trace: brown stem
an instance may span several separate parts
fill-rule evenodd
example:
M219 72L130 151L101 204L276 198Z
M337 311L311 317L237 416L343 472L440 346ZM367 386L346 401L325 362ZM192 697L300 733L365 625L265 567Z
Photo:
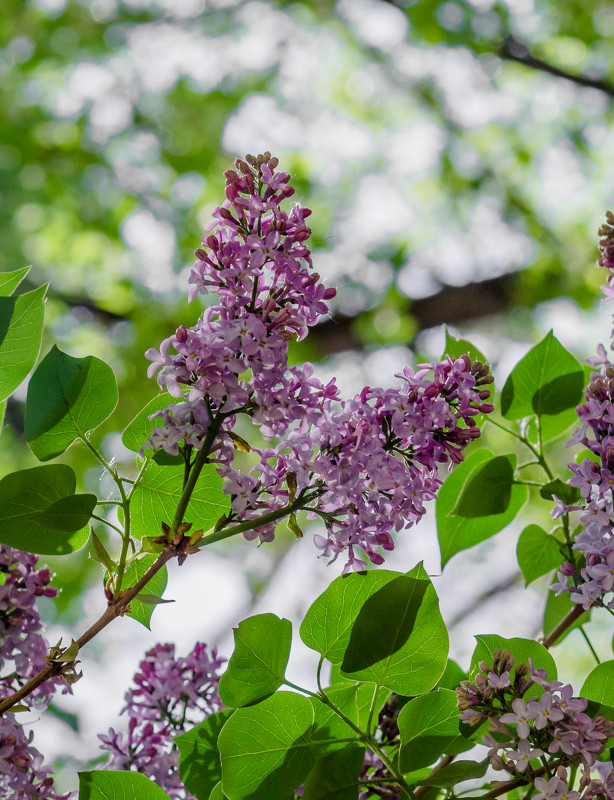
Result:
M557 641L561 634L577 620L584 612L583 606L576 605L541 642L546 649L550 648Z
M113 601L95 623L76 640L79 650L117 617L122 616L129 610L130 603L164 565L177 554L175 547L167 547L135 585L123 591ZM66 667L66 662L49 662L49 663L35 676L11 696L0 701L0 715L19 702L52 677L60 675Z

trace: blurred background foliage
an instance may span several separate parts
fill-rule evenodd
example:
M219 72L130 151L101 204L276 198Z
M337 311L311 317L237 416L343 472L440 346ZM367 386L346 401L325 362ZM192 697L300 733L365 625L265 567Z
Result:
M303 0L4 0L0 17L0 271L34 264L23 291L49 280L45 353L53 341L74 356L97 355L113 365L120 387L120 408L99 434L110 456L117 452L118 433L157 390L146 378L145 349L156 345L181 323L194 324L199 305L186 303L187 274L205 222L223 196L223 174L235 156L271 150L293 176L298 199L312 209L314 264L330 285L340 288L333 315L296 349L294 358L318 361L340 353L356 361L356 352L398 346L426 349L428 331L446 321L462 331L478 329L513 339L532 339L532 308L558 297L570 297L584 310L596 305L601 278L591 266L596 257L596 232L614 186L614 9L608 0L406 0ZM10 402L0 449L3 474L33 464L22 440L24 390ZM66 590L58 609L67 610L89 576L82 560L70 559L61 567ZM101 473L93 462L85 480L98 487ZM66 458L80 464L85 454L75 447Z

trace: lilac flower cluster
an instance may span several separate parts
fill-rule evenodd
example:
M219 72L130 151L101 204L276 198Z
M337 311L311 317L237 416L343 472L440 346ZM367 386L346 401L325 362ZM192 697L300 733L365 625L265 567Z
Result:
M507 771L512 777L522 777L531 782L541 791L538 797L553 797L570 800L588 800L599 795L612 798L610 791L614 783L614 772L610 771L602 780L592 780L590 772L614 731L614 724L600 716L593 718L585 713L587 700L573 697L573 688L555 680L548 680L545 670L521 663L516 666L513 676L514 659L510 652L497 650L493 655L493 663L479 662L480 671L473 682L463 681L456 691L462 721L473 725L489 720L490 732L481 738L488 748L490 761L494 769ZM578 792L568 785L566 767L579 764L583 767ZM543 693L527 701L523 699L528 689L535 684L543 688ZM535 770L531 764L532 759L539 759L543 766ZM541 776L546 773L548 782Z
M600 367L600 371L592 373L590 383L585 391L585 401L576 409L581 425L567 445L581 444L592 452L592 457L587 457L578 464L568 464L573 474L569 484L578 488L584 501L583 505L571 506L557 501L557 507L551 513L555 518L571 511L580 511L581 530L574 539L573 549L584 555L584 564L579 566L571 561L564 562L558 574L558 582L551 587L559 594L569 590L572 601L587 609L595 603L604 603L614 609L614 596L607 601L605 597L614 591L614 536L613 532L614 504L613 490L614 486L614 365L610 360L604 347L600 344L597 356L587 359L593 366ZM608 285L603 288L609 300L614 296L614 216L608 211L608 223L600 229L602 257L597 264L609 268Z
M109 752L108 761L102 765L103 769L136 771L146 775L175 800L192 800L192 796L184 787L178 772L178 750L171 739L222 708L218 692L219 670L225 659L218 656L215 648L209 653L205 644L199 642L185 659L176 657L173 644L159 644L147 652L139 667L140 671L134 676L134 688L130 688L125 695L126 704L121 713L128 712L128 734L117 733L112 727L106 735L99 735L102 749Z
M492 380L485 366L466 357L421 366L417 373L405 367L402 387L390 389L367 388L352 400L341 402L334 380L325 385L313 376L313 366L288 367L288 342L295 334L300 340L325 312L336 290L325 288L311 268L311 255L305 243L311 233L305 222L311 212L296 205L288 215L279 204L293 193L287 173L276 173L277 160L268 154L236 161L236 170L226 172L226 202L213 213L214 220L197 253L198 261L190 276L190 297L216 292L219 302L209 306L194 328L181 327L156 350L147 350L150 377L157 372L159 385L181 401L153 415L163 419L144 446L177 455L187 445L199 449L214 419L222 425L212 449L231 499L231 516L243 521L256 519L294 503L324 520L328 536L316 536L316 546L333 560L344 550L350 554L345 569L365 567L353 550L360 546L372 563L383 563L379 549L393 549L392 533L415 524L424 512L424 502L435 497L438 488L437 465L462 461L462 448L480 435L474 416L492 411L486 384ZM247 475L232 468L234 426L238 412L249 415L265 440L279 439L274 447L256 450L261 462ZM273 521L246 532L245 537L269 542L275 534Z
M50 586L51 574L48 568L37 569L38 556L0 545L0 573L4 581L0 586L0 697L9 697L46 665L45 657L49 651L49 646L41 631L43 626L35 603L39 597L55 597L58 590ZM33 731L27 735L14 713L0 718L0 795L7 797L40 798L59 800L59 796L55 793L51 767L44 765L42 755L32 745ZM48 707L58 682L48 681L28 695L28 703L33 710L41 711Z
M448 357L441 363L423 365L416 374L407 366L400 376L403 386L386 389L367 387L352 400L334 404L329 400L321 403L321 413L306 417L274 448L259 450L260 462L246 475L228 469L225 491L232 495L233 508L244 518L256 517L264 509L281 508L289 502L292 488L288 486L287 475L292 474L297 492L317 497L317 505L308 507L312 518L319 517L325 521L327 537L315 535L315 545L334 561L341 552L348 551L347 569L363 569L366 563L355 555L354 548L359 546L373 564L381 564L384 559L377 549L390 550L395 546L390 532L410 527L425 513L424 502L435 497L441 482L437 476L437 464L461 462L463 447L481 434L472 417L493 409L491 405L484 402L490 391L479 388L490 379L486 367L465 357L455 360ZM274 528L270 525L251 532L252 536L272 538Z

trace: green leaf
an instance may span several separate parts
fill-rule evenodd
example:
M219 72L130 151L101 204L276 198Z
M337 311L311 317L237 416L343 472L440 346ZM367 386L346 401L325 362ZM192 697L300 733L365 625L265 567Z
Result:
M571 601L569 592L565 592L557 596L554 591L550 590L547 597L544 611L543 628L544 635L548 636L576 605ZM564 630L554 644L559 644L574 628L578 628L589 621L592 612L592 608L580 614L582 615Z
M485 759L481 762L469 761L457 761L447 765L440 770L430 775L421 781L423 785L440 787L441 788L452 788L460 782L465 780L481 778L485 774L489 764L489 759Z
M62 352L55 345L38 366L28 385L25 426L26 439L34 455L41 461L47 461L61 454L78 438L85 439L87 433L101 424L114 410L118 401L118 389L112 369L102 361L92 356L75 358Z
M527 487L517 484L512 485L509 503L504 512L489 516L468 518L455 515L453 511L464 488L485 463L493 458L493 453L484 448L475 451L450 474L440 489L436 504L436 512L437 530L443 567L456 553L473 546L497 533L509 524L516 516L528 497Z
M598 664L587 677L580 692L580 696L597 703L612 707L614 706L614 659Z
M449 645L447 630L440 613L437 595L423 567L419 565L406 575L401 575L382 587L363 604L353 625L342 665L342 674L355 680L369 681L388 687L391 691L407 696L423 693L432 688L442 675L446 665Z
M344 745L343 748L318 760L306 779L303 795L303 800L356 800L358 793L358 781L364 760L366 748L356 745Z
M399 757L399 766L403 773L431 765L445 752L446 746L459 736L459 712L456 693L451 690L444 689L436 692L430 692L410 700L399 713L398 722L401 745Z
M238 709L227 722L220 733L218 740L222 766L222 787L229 800L285 800L292 791L303 783L315 763L310 734L314 720L314 710L309 700L304 696L291 692L277 692L257 705Z
M581 401L584 382L583 369L571 353L565 349L550 331L513 369L504 386L501 396L501 407L503 416L508 419L517 420L534 414L540 415L556 415L575 406Z
M125 572L121 588L128 588L135 585L145 574L158 558L156 554L142 556L129 563ZM131 601L128 615L149 629L151 618L156 605L139 600L140 594ZM168 577L166 564L149 580L141 592L160 598L166 588Z
M210 794L208 800L228 800L227 796L223 793L221 781L215 785Z
M498 635L492 634L476 636L477 645L471 658L470 674L475 675L478 670L478 665L481 660L492 664L495 650L509 650L514 658L515 668L519 663L528 664L530 658L535 667L545 669L549 680L554 680L557 676L557 670L555 662L552 656L544 646L533 640L518 638L506 639ZM526 697L544 692L536 683L527 692Z
M91 494L71 495L59 499L32 517L38 523L53 530L70 531L80 530L90 519L97 501L96 495Z
M352 626L362 606L368 598L386 584L403 574L386 570L374 570L363 573L353 573L337 577L314 602L308 610L300 627L300 635L303 642L309 647L319 652L333 664L340 664L350 639Z
M28 273L31 267L28 266L14 271L0 273L0 297L7 297L11 295Z
M126 447L134 452L138 452L154 429L156 427L162 426L164 422L162 418L148 419L149 415L155 412L166 408L172 404L179 401L171 396L169 393L165 392L153 398L147 404L133 419L125 429L122 435L122 443Z
M86 525L97 502L95 495L75 495L76 477L72 469L65 465L49 465L24 470L7 475L0 482L0 541L10 546L38 554L63 555L79 549L87 542L89 534Z
M170 800L169 796L159 787L142 774L130 771L118 771L96 770L94 771L78 773L79 779L79 795L78 800Z
M253 616L242 621L234 631L235 648L219 684L219 691L223 704L232 707L242 707L261 701L275 692L283 683L290 652L292 633L292 627L289 620L279 618L271 613Z
M221 767L220 756L217 745L219 734L223 726L234 712L229 709L224 709L207 718L187 732L173 739L179 750L179 772L181 779L187 790L199 800L209 800L212 791L221 780Z
M451 515L472 518L504 514L510 504L512 487L514 483L514 471L516 463L516 458L514 454L495 457L488 461L473 474L465 485L457 505Z
M447 355L454 359L457 359L464 355L469 355L473 362L478 361L484 364L488 364L489 362L480 350L467 340L462 338L457 338L452 335L446 327L445 330L446 337L442 359Z
M552 500L552 496L555 495L566 504L570 505L575 503L581 497L578 487L573 487L557 478L543 485L540 490L540 496L547 500Z
M131 534L137 538L160 535L162 522L170 523L174 516L177 504L182 492L183 484L183 470L170 466L159 466L152 459L144 466L138 485L134 489L131 500ZM203 469L196 485L186 512L186 520L193 523L194 527L206 530L214 526L217 521L229 509L229 500L222 490L223 480L219 477L214 464L206 464Z
M528 526L522 531L517 544L517 555L518 563L525 579L525 585L529 585L532 581L559 566L563 560L558 543L554 537L537 525L533 524Z
M23 381L35 364L40 350L44 318L44 300L47 284L32 291L17 297L0 297L0 400L6 399Z
M111 573L117 572L117 564L111 557L100 539L92 528L91 533L91 546L89 556L91 559L101 564Z

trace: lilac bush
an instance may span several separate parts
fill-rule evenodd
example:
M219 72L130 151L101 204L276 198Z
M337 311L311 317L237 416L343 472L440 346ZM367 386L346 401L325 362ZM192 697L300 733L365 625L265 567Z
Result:
M311 604L299 629L303 644L320 654L313 692L286 679L292 640L291 621L266 613L247 618L234 629L235 649L228 662L201 642L187 657L177 657L172 644L157 644L147 652L125 697L126 728L99 735L107 761L79 775L81 799L151 796L182 800L322 800L326 797L450 798L464 792L464 780L484 780L481 798L614 800L614 771L607 755L614 738L614 659L601 661L584 628L579 627L597 663L579 694L556 678L556 664L547 650L594 612L613 614L614 364L600 345L582 403L583 368L550 333L514 367L502 390L496 417L489 368L472 343L448 336L442 360L399 368L395 387L367 386L353 398L343 398L334 380L323 384L312 365L290 366L289 347L325 315L335 294L312 268L308 208L285 206L294 191L276 158L267 153L238 160L226 174L226 200L213 214L189 277L189 301L201 295L206 307L193 326L182 325L147 356L162 393L135 417L121 438L137 456L136 469L127 477L94 446L89 434L113 412L118 396L112 369L94 357L76 359L53 347L31 377L26 406L26 439L38 460L48 462L79 440L117 487L111 498L76 493L77 477L68 465L47 465L11 474L0 481L0 759L0 788L7 796L56 798L52 775L17 714L45 710L59 684L67 691L77 678L78 652L116 618L129 615L145 624L161 598L168 563L182 564L213 543L241 534L261 545L274 539L280 521L299 539L303 517L323 524L313 543L330 564L342 556L344 572ZM555 502L552 531L530 523L519 536L517 557L527 585L563 562L554 588L563 600L547 604L540 641L481 635L469 675L448 658L449 639L431 578L421 563L402 573L380 569L398 534L419 522L434 499L443 568L454 555L499 532L518 514L532 491L534 502ZM101 616L68 646L47 644L36 607L37 597L55 595L49 569L37 569L37 556L12 547L23 542L37 552L63 556L84 546L92 521L109 529L112 543L91 529L90 556L105 568ZM586 448L567 485L558 477L552 442L567 431L574 406L581 426L570 441ZM517 452L498 455L479 445L484 422L504 430L530 459L519 461ZM601 264L610 270L605 296L614 296L614 215L601 231ZM483 762L471 759L479 737L489 750ZM506 778L492 783L485 775L488 764ZM24 271L6 277L0 287L17 285ZM247 470L237 452L249 452ZM43 291L36 312L42 320Z

